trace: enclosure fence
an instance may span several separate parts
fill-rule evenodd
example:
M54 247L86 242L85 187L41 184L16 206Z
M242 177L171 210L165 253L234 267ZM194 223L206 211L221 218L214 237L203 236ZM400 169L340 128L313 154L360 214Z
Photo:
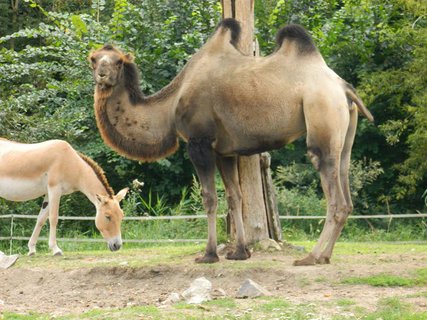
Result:
M10 247L11 249L14 240L22 241L23 240L29 240L31 237L15 236L13 232L16 219L37 219L38 215L7 214L5 215L0 215L0 220L10 219L10 232L8 236L0 236L0 241L10 241ZM207 219L207 214L196 214L194 215L184 215L162 216L129 216L124 218L125 221L142 221L165 220L179 220L202 219ZM366 215L350 215L348 219L389 219L390 223L393 219L412 218L427 218L427 213L414 213L412 214L388 214ZM123 239L123 242L130 243L195 243L206 242L208 239ZM325 216L314 216L298 215L296 216L286 215L279 216L280 220L318 220L325 219ZM104 242L104 239L72 238L57 238L57 241L68 242ZM85 216L58 216L59 220L69 220L86 221L95 220L94 216L89 217ZM44 241L49 240L45 237L40 237L39 240ZM218 215L218 218L226 218L226 215Z

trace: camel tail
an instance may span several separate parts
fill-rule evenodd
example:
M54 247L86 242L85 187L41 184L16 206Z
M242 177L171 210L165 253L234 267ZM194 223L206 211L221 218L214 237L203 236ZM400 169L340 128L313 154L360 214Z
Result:
M358 109L370 122L374 122L374 117L366 107L360 98L357 94L353 86L347 83L346 84L346 90L345 90L347 98L349 99L349 105L351 108L351 103L353 102L357 105Z
M290 41L296 43L300 54L309 54L313 53L318 52L316 47L309 33L301 26L297 24L289 24L277 32L276 38L276 42L279 49L285 41Z
M226 30L230 30L231 34L230 44L237 48L237 44L238 44L240 38L241 30L240 24L236 19L232 18L226 18L219 23L217 27L217 30L221 29Z

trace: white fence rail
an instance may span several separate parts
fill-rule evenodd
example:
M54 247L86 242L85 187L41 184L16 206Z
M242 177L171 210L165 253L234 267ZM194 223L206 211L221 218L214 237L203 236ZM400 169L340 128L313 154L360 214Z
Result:
M204 214L199 214L195 215L186 215L164 216L149 216L127 217L124 218L125 221L173 220L205 219L208 217ZM0 236L0 241L5 240L10 241L10 246L12 246L12 240L29 240L29 237L13 236L14 222L15 219L37 219L38 215L7 214L9 215L0 215L0 220L5 219L10 219L10 236ZM398 218L427 218L427 213L417 213L413 214L391 214L369 215L350 215L348 219L388 219L390 220ZM206 239L123 239L123 242L132 243L197 243L206 241ZM324 219L326 216L279 216L280 220L315 220ZM68 242L104 242L104 239L95 239L63 238L58 238L57 241ZM79 216L81 217L71 216L59 216L59 220L71 220L84 221L90 220L94 221L96 217ZM40 237L39 240L45 241L49 239ZM218 215L219 218L225 218L225 215Z

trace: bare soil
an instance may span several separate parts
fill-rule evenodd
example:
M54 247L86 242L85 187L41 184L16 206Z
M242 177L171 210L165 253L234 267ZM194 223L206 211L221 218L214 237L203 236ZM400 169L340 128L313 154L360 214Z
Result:
M111 266L79 267L56 268L54 263L47 267L34 266L21 262L9 269L0 271L0 310L22 313L32 312L47 313L52 315L77 314L96 308L120 308L136 305L159 305L173 292L182 293L194 279L203 276L211 281L214 290L223 289L226 297L234 298L238 289L245 279L249 278L261 285L275 297L282 298L294 304L313 303L320 314L330 315L336 313L337 301L347 299L368 310L375 311L379 299L389 297L398 297L410 303L419 311L427 311L427 301L418 294L426 288L414 287L374 287L366 285L352 285L340 283L342 279L384 273L404 276L427 266L427 253L383 254L368 254L342 255L334 258L331 264L301 267L292 267L293 257L283 252L254 252L250 260L244 262L228 261L222 257L219 263L210 266L194 264L194 255L181 257L175 261L147 267L131 267L122 262L112 261ZM48 257L54 260L62 258ZM97 257L92 259L109 259Z

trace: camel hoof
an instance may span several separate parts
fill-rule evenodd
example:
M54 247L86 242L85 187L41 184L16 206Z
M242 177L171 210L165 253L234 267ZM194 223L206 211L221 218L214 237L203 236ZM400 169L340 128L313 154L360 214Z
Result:
M237 248L235 252L228 252L226 256L226 259L231 260L246 260L250 258L251 256L251 254L248 248L244 248L244 250L238 250Z
M215 253L213 254L205 254L205 255L201 257L197 257L195 260L196 263L215 263L219 261L219 258L217 254Z
M52 255L55 256L63 256L63 252L61 250L56 252Z
M315 261L317 262L315 263L320 264L330 264L330 258L326 257L321 257Z
M30 251L30 253L29 251L27 255L29 256L29 257L37 255L36 254L36 252L34 251Z
M293 263L294 266L309 266L314 265L316 264L316 260L312 254L311 253L306 257L304 258L299 260L295 260Z

